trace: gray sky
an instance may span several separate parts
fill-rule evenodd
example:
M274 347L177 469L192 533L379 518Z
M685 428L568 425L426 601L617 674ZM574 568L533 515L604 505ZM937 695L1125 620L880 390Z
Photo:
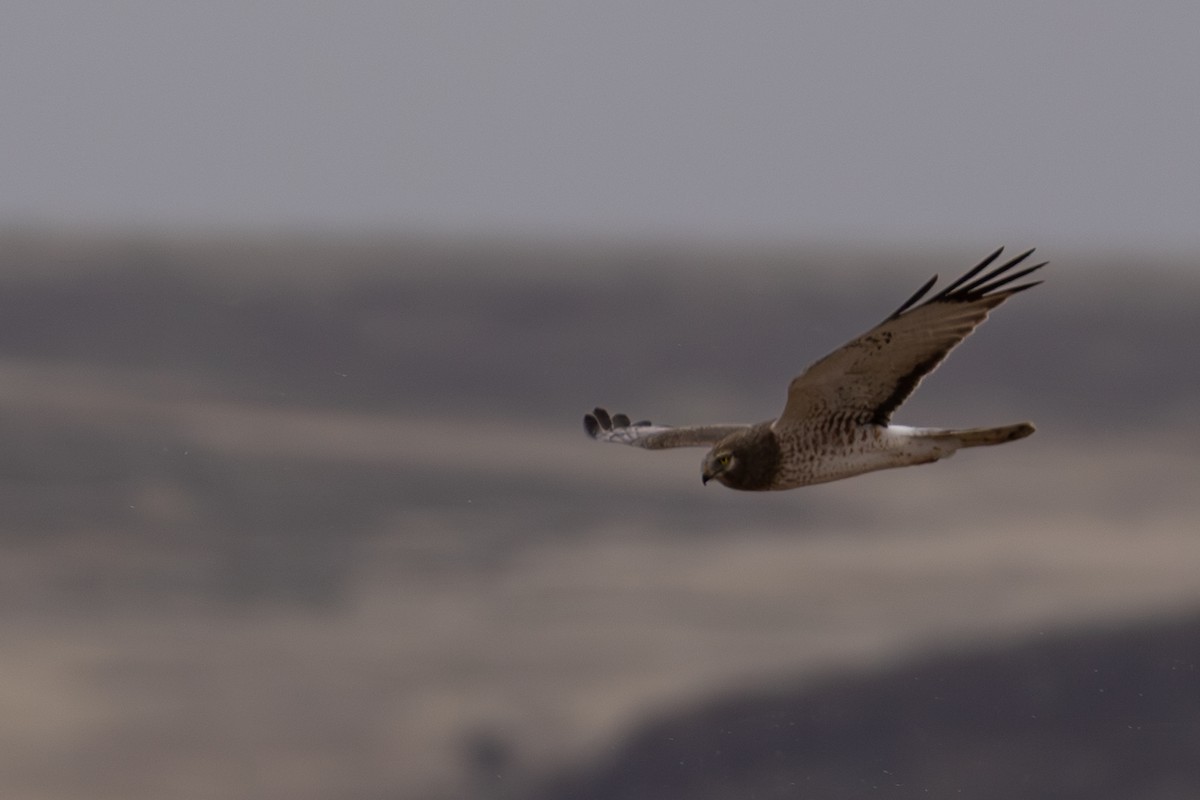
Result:
M368 229L395 232L714 237L728 239L990 246L998 242L1200 251L1200 4L1193 2L700 3L688 1L573 3L430 2L10 2L0 14L0 225Z

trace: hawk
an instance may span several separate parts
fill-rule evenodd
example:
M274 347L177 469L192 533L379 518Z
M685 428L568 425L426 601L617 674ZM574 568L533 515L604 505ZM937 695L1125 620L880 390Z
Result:
M957 280L921 303L938 279L936 274L883 322L813 364L790 382L785 408L777 419L752 425L662 426L597 409L584 417L585 431L595 439L653 449L700 446L711 447L702 462L702 482L714 479L729 488L751 491L782 490L842 479L872 471L935 462L963 448L996 445L1027 437L1036 429L1028 422L995 427L960 429L918 428L890 424L892 414L925 377L1002 302L1042 281L1011 285L1049 263L1045 262L1016 269L1033 253L1032 249L981 275L1004 252L1001 247Z

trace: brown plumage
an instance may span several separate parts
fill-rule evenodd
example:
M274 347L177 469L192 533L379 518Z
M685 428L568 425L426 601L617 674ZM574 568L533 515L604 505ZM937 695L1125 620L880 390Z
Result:
M981 275L999 257L1002 247L940 292L920 303L938 279L934 276L882 323L811 365L790 383L785 408L778 419L754 425L657 426L645 421L631 424L625 415L611 416L600 407L584 417L585 429L592 438L653 449L693 446L711 446L702 465L703 482L714 479L731 488L746 490L780 490L844 478L874 470L932 462L951 455L960 448L1000 444L1030 435L1034 429L1031 423L964 430L904 427L889 423L893 412L934 368L1002 302L1041 281L1011 285L1044 266L1046 262L1018 269L1033 249Z

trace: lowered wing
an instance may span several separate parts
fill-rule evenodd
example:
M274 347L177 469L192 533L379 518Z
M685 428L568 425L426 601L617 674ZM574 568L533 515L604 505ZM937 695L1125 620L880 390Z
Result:
M585 429L589 436L600 441L619 443L650 449L661 449L698 446L711 446L731 433L749 427L744 425L717 425L674 427L655 425L647 421L631 422L625 414L609 415L605 409L598 408L584 416Z

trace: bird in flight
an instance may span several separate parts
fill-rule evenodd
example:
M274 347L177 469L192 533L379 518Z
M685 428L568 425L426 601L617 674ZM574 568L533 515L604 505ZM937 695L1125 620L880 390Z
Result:
M811 365L790 383L785 408L777 419L753 425L662 426L646 421L633 422L624 414L611 415L600 407L583 417L586 432L594 439L652 449L701 446L710 448L702 463L702 482L715 480L730 488L750 491L783 490L837 480L876 470L935 462L963 448L996 445L1030 436L1036 430L1030 422L970 429L918 428L890 424L891 415L925 377L998 306L1011 296L1041 283L1037 281L1011 285L1049 263L1020 267L1034 251L1028 251L986 272L1002 253L1001 247L957 280L921 303L938 279L936 275L880 324Z

